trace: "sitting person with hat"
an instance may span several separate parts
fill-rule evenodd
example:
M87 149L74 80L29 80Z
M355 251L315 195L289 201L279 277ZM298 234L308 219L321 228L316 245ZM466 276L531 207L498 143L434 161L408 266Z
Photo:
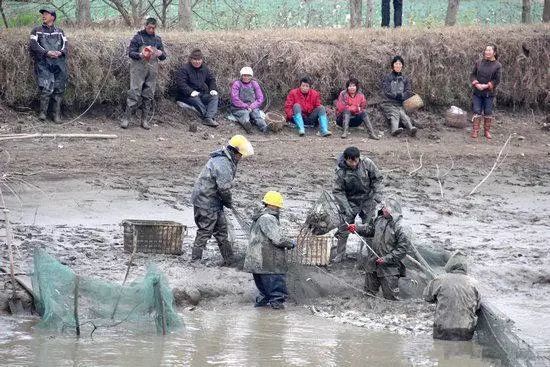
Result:
M253 71L251 67L243 67L240 71L240 79L233 82L231 88L231 113L249 134L252 132L252 124L256 125L261 132L267 133L268 128L263 116L263 113L260 108L264 101L264 95L258 82L253 79Z

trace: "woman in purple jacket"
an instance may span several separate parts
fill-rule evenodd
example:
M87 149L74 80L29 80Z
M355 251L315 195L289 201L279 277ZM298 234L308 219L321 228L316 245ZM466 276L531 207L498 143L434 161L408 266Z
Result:
M233 82L231 89L231 113L249 134L252 132L252 124L256 125L262 133L266 133L268 129L267 125L263 117L263 113L260 108L264 101L264 96L258 82L253 79L253 71L251 67L243 67L240 71L240 79Z

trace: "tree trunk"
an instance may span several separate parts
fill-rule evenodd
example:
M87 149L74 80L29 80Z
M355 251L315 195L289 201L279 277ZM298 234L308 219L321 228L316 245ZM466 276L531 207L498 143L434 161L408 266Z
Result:
M550 0L545 0L544 3L543 18L543 22L550 22Z
M90 5L90 0L76 0L76 5L75 10L76 14L76 20L78 24L83 25L90 24L92 20L91 18Z
M524 23L528 24L532 23L531 10L531 0L522 0L522 23Z
M193 29L192 15L191 0L179 0L178 9L179 24L181 28L182 28L186 31L192 31Z
M361 26L362 22L362 0L350 0L350 27L352 28L356 28Z
M446 26L453 26L456 24L460 1L458 0L448 0L448 5L445 23Z
M367 28L371 28L373 27L374 9L374 0L367 0L366 19L366 26Z
M9 28L8 24L4 11L3 4L3 0L0 0L0 13L6 29Z

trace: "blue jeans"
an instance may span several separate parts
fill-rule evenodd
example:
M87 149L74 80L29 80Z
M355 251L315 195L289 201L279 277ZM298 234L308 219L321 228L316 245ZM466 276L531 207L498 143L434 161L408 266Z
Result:
M304 125L308 127L312 127L318 125L318 120L320 116L326 114L326 111L324 106L320 106L314 109L310 114L306 116L306 115L302 113L302 109L300 104L294 104L293 109L293 113L294 115L299 114L301 114L304 122Z
M288 295L286 284L286 276L283 274L261 274L253 273L253 277L257 288L261 295L256 300L255 306L265 306L269 304L284 303Z
M494 96L480 96L473 93L473 114L480 115L491 116L493 112Z

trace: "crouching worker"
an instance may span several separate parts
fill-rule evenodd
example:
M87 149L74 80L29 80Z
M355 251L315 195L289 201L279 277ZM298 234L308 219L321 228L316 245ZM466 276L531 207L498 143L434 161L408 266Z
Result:
M240 71L240 79L233 82L231 89L231 113L243 127L248 134L252 133L252 124L256 125L261 132L266 133L268 129L267 125L261 114L260 108L264 101L264 96L258 82L253 79L253 71L251 67L243 67Z
M256 299L255 307L269 306L275 309L282 309L288 294L286 283L287 264L286 259L286 250L296 247L294 242L285 237L279 222L280 211L283 207L283 198L280 193L273 191L268 191L263 198L264 208L255 215L251 230L249 243L244 264L244 270L253 274L255 284L260 294Z
M410 232L408 227L402 223L401 205L394 199L389 198L383 203L379 205L379 209L375 218L369 224L357 226L354 223L347 226L349 232L358 234L365 237L373 237L371 243L372 250L367 248L368 252L365 268L366 266L365 292L375 295L381 287L384 298L391 300L399 300L399 291L398 282L399 278L405 276L405 267L402 260L406 255L410 247Z
M210 158L201 172L194 186L191 199L194 207L194 219L197 226L197 231L192 252L192 261L201 260L203 252L209 239L214 236L217 241L225 265L233 265L233 252L231 244L228 238L228 230L227 221L224 211L224 207L232 209L232 197L231 188L237 169L237 165L241 158L253 155L254 151L249 141L243 135L235 135L229 141L226 147L211 153Z
M480 309L481 298L476 280L467 275L467 267L465 255L457 252L452 255L445 267L446 274L433 279L427 286L424 291L423 296L426 301L432 303L437 303L433 328L433 335L434 339L452 340L471 340L473 336L477 323L476 311Z

